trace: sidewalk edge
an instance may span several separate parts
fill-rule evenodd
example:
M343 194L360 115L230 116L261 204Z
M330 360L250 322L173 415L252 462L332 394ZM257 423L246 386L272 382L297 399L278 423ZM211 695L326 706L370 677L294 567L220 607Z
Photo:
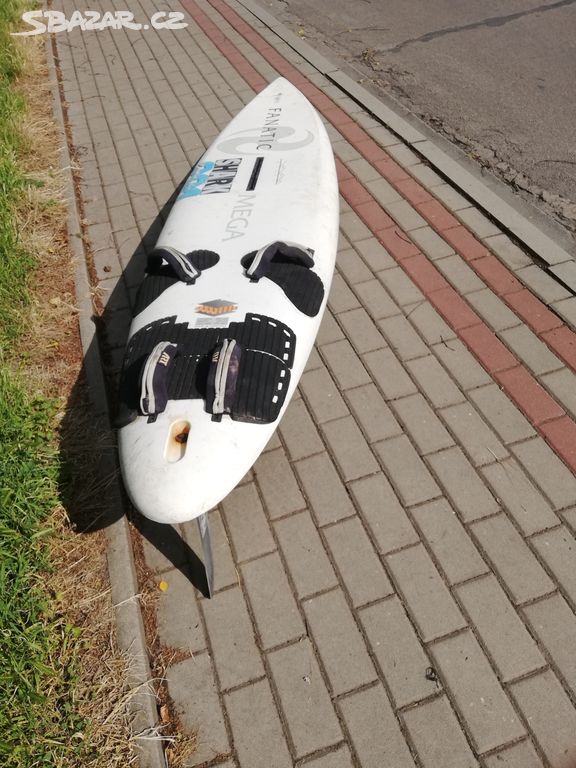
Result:
M252 0L235 0L285 42L329 80L396 134L415 152L459 190L472 199L474 203L548 267L576 260L576 246L559 224L528 202L517 197L496 177L487 178L463 152L434 131L422 121L389 96L375 96L337 65L331 62L292 32L289 28Z
M158 715L156 701L151 685L152 680L139 601L139 592L127 519L124 514L106 529L107 545L107 558L119 651L131 662L127 680L133 694L130 698L131 730L138 747L140 768L165 768L166 762L161 740L157 735ZM65 178L65 192L67 203L67 227L69 243L75 265L74 280L81 343L84 357L83 362L91 398L98 417L102 419L106 429L110 429L109 414L105 384L96 334L96 328L91 318L93 313L90 284L73 179L63 111L51 37L48 36L45 47L54 118L63 140L60 146L60 166ZM110 489L110 495L118 504L122 505L120 489L116 478ZM111 466L109 476L116 474L117 466Z

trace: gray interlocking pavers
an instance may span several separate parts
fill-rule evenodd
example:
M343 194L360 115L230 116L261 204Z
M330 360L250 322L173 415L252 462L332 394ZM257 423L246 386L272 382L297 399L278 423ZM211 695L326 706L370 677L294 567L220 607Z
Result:
M350 484L351 492L357 502L361 515L368 525L381 553L387 553L418 542L418 535L390 483L383 474L379 473Z
M410 613L419 630L420 637L426 642L463 628L467 623L441 576L422 544L388 555L386 561L399 592L403 597Z
M426 768L436 768L441 765L445 768L478 768L479 763L474 757L466 738L454 713L445 697L440 697L421 706L407 711L402 715L422 765Z
M542 567L538 560L509 520L503 514L481 521L476 522L471 528L480 545L509 592L513 600L517 604L545 595L553 591L555 586Z
M341 590L334 590L304 601L303 606L309 631L312 639L318 650L333 696L337 696L376 680L377 674L364 643L362 636Z
M322 453L300 461L295 464L296 471L299 477L315 518L319 525L324 525L354 515L354 508L343 484L332 461L327 453Z
M472 539L446 500L442 498L411 509L412 516L436 559L449 584L457 584L488 572L488 566L481 556Z
M287 562L288 570L294 582L298 596L303 597L336 586L338 581L309 512L303 512L275 522L275 527L282 551Z
M159 644L182 655L166 672L167 688L184 731L199 733L199 749L187 764L213 762L235 768L306 765L415 768L496 768L542 768L542 754L556 768L574 746L575 710L566 690L575 691L576 673L570 649L576 628L575 478L434 307L343 198L337 271L317 343L295 399L255 468L210 517L215 564L215 597L199 598L188 579L188 550L201 551L195 521L160 533L141 524L145 566L169 585L155 602ZM276 66L210 0L189 1L217 25L222 51L211 37L214 31L186 15L187 29L168 33L115 31L77 34L71 47L58 41L70 127L76 145L88 237L108 323L106 333L116 367L134 293L165 216L157 215L213 137L255 94L255 84L229 55L234 45L267 80L276 76ZM561 316L574 321L573 295L538 265L471 202L426 165L376 118L385 113L397 129L406 124L337 69L329 81L302 58L306 43L275 25L274 33L236 0L228 4L343 110L408 170L413 200L436 197L510 269ZM569 412L574 412L573 374L472 270L447 242L395 186L326 120L336 154L436 267ZM157 9L147 0L137 3L138 12L148 16ZM431 155L428 141L412 128L412 137Z
M341 521L337 524L325 527L323 532L333 559L342 582L354 606L363 605L393 594L394 590L381 561L376 552L359 518L354 517Z
M561 522L552 511L550 505L522 471L519 465L512 459L500 461L480 470L496 496L506 508L526 536L559 524Z
M393 597L384 601L359 611L359 615L373 652L382 672L396 708L400 708L429 697L438 691L437 682L425 674L430 662L398 598Z
M227 694L225 700L239 761L254 768L290 768L292 762L278 714L273 700L268 681L262 680L250 686L245 687Z
M338 705L351 736L355 751L363 768L379 768L383 765L399 768L414 768L415 764L393 712L390 702L381 684L339 699Z
M400 434L403 430L373 383L346 391L346 396L349 406L362 430L370 443L376 442Z
M576 731L576 713L572 703L551 670L523 680L510 687L511 693L550 764L556 768L570 765L576 758L576 747L574 739Z
M309 640L304 640L279 650L272 651L268 656L272 677L278 692L281 705L294 746L296 756L300 757L342 741L342 732L327 688L322 676L311 644Z
M524 727L501 686L480 646L472 633L468 631L434 644L431 651L451 697L462 716L478 751L484 752L514 740L525 734Z
M486 424L471 404L463 403L442 410L440 415L476 466L502 461L507 458L509 454L492 430Z
M304 634L304 625L283 565L278 553L273 553L244 564L240 569L262 647L267 649L295 639Z
M490 575L484 578L475 579L455 589L459 599L482 640L484 646L494 661L501 681L508 682L544 666L546 662L518 614L494 576Z

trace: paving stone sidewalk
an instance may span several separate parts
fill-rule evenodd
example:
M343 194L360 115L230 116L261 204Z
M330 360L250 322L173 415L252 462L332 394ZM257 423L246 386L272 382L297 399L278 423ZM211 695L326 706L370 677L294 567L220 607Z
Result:
M267 83L282 73L302 89L324 116L337 159L342 199L338 265L323 326L297 395L270 445L241 485L210 515L216 565L214 598L204 599L188 579L189 549L200 551L195 524L181 525L182 545L168 532L159 547L140 539L147 567L170 586L158 596L155 647L168 651L167 686L183 730L198 733L199 748L187 765L250 768L308 765L314 768L576 768L576 334L576 296L569 288L574 262L556 264L556 280L374 117L235 0L182 0L188 27L175 31L106 30L54 36L71 139L81 174L80 188L96 290L105 310L101 331L108 376L118 373L135 292L175 188L219 131ZM179 5L140 0L129 5L139 20ZM126 5L107 1L89 5L104 12ZM70 18L78 3L54 2Z

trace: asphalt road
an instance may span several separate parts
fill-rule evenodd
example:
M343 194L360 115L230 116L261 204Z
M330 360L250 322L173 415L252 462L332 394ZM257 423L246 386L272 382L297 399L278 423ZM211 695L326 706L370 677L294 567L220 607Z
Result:
M261 0L261 5L321 50L326 45L332 60L338 57L359 70L370 85L393 95L440 132L444 133L482 163L557 217L572 229L576 229L576 0L387 0Z

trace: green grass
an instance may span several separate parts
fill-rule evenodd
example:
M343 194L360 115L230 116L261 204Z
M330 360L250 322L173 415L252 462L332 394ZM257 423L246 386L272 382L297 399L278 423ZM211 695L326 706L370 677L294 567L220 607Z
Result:
M88 748L78 735L84 727L76 718L73 696L75 650L78 646L78 633L55 613L45 582L50 569L50 549L46 542L51 533L47 522L58 501L57 480L59 463L52 432L55 416L55 403L30 393L23 371L16 370L18 342L25 330L35 261L20 242L15 215L28 182L19 168L18 159L23 147L17 124L26 106L14 89L14 83L23 64L9 31L23 11L21 0L0 0L0 703L0 764L5 768L38 768L89 764Z

